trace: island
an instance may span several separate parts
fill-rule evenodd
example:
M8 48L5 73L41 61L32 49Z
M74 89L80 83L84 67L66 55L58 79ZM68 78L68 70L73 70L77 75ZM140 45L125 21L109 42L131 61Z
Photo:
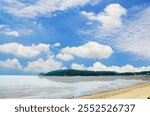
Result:
M81 70L67 69L65 70L59 70L53 71L46 73L40 73L41 76L126 76L130 75L128 76L133 75L150 75L150 71L135 72L126 72L122 73L110 71L95 71Z

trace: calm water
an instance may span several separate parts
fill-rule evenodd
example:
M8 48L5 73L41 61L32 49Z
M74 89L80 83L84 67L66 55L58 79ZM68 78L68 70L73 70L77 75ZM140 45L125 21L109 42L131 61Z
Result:
M79 96L92 94L95 93L113 90L127 87L135 85L140 83L144 83L150 81L150 77L138 76L103 76L91 77L93 76L87 77L82 77L78 76L74 77L48 77L28 76L0 76L0 98L47 98L51 99L58 98L71 98Z

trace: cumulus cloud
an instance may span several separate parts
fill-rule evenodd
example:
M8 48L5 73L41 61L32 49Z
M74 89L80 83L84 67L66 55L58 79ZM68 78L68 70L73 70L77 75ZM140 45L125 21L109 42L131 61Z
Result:
M107 66L99 62L97 62L92 65L93 66L87 67L82 64L80 65L81 64L77 64L73 63L71 66L72 69L84 70L97 71L110 71L121 72L119 73L124 72L134 72L149 71L150 70L150 66L135 67L129 64L128 64L124 66L118 67L120 66Z
M35 4L24 3L18 0L2 0L0 3L1 4L1 8L0 9L5 11L16 16L20 17L31 18L41 15L49 15L54 12L57 11L62 11L72 8L77 7L81 7L88 3L93 5L97 3L99 3L97 2L101 0L37 0L37 1L33 3Z
M69 54L65 54L59 53L56 57L64 61L69 61L74 59L74 57L73 56Z
M1 24L0 27L0 34L6 35L14 37L20 37L21 36L19 32L15 30L12 30L9 25L7 25Z
M12 37L19 37L23 35L28 35L32 33L32 30L30 29L14 29L9 25L0 24L0 34Z
M81 64L72 63L71 66L72 69L81 70L87 70L87 69L83 64L79 65Z
M16 58L12 59L8 59L4 61L0 61L0 67L14 69L21 70L22 68L22 67L19 62Z
M24 69L24 71L34 72L38 73L42 73L40 72L44 73L55 70L61 69L62 65L62 63L57 61L53 59L49 59L45 60L41 58L42 59L38 59L37 61L28 62L27 68L26 66Z
M60 43L56 43L51 46L55 47L60 47L62 45Z
M16 37L20 37L20 36L19 32L15 31L10 31L6 32L3 34Z
M89 19L94 21L98 21L102 27L102 28L106 30L110 30L118 28L122 25L122 21L121 17L124 15L126 15L127 10L119 4L111 4L107 6L104 10L104 12L97 14L96 14L92 12L88 12L84 11L80 12Z
M43 44L41 43L37 45L32 44L31 46L25 46L21 44L15 43L6 43L8 44L4 44L0 45L0 52L2 53L11 54L18 57L25 58L31 58L37 56L43 52L47 53L48 51L49 53L49 49L50 45L48 44Z
M112 54L113 52L112 48L110 46L97 43L98 42L91 42L93 41L89 42L83 45L75 47L68 47L61 49L60 53L61 52L63 54L68 54L82 58L97 59L109 58Z

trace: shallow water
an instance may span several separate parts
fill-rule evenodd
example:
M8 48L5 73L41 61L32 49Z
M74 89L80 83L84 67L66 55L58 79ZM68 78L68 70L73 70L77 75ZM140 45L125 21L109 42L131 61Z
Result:
M144 83L150 81L150 78L142 76L103 76L91 77L93 76L85 77L78 76L74 77L48 77L30 76L0 76L0 98L46 98L50 99L63 98L71 98L79 96L87 95L95 93L113 90L127 87L135 85L140 83Z

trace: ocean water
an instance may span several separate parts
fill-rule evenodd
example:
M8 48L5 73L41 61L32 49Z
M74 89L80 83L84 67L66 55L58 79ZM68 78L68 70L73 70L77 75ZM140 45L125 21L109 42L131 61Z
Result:
M131 86L138 84L143 83L150 81L150 77L140 76L99 76L93 77L95 76L83 77L79 76L71 77L50 77L30 76L0 76L0 98L2 99L9 98L34 99L32 98L43 99L57 99L72 98L85 95L88 95L101 92L107 91L114 90Z

